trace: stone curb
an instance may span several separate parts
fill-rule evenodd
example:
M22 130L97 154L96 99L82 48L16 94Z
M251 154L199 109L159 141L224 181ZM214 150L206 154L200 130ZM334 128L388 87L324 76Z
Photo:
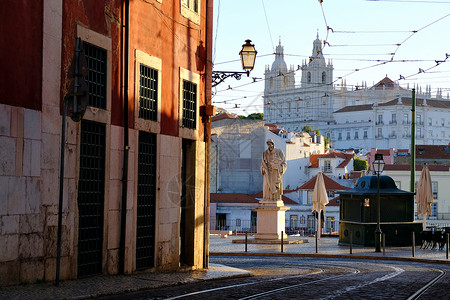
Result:
M219 252L210 252L210 256L266 256L289 257L310 257L333 258L363 259L381 260L400 261L406 261L427 263L444 264L450 264L450 260L438 260L434 259L414 258L386 256L371 256L363 255L341 254L343 255L335 254L316 254L294 253L254 253L256 252L248 253L241 253Z

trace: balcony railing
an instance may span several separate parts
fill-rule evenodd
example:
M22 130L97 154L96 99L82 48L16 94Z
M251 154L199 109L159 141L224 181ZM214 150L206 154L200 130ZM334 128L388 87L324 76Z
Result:
M389 124L392 125L397 125L397 121L393 120L395 121L390 121Z
M384 125L384 122L383 121L380 121L376 122L376 125Z

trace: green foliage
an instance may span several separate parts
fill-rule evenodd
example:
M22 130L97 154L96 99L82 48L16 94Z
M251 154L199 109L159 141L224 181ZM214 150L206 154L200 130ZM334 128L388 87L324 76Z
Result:
M355 156L353 159L353 167L355 171L357 171L368 170L369 166L367 161L359 158Z
M263 113L252 113L247 116L239 115L238 117L241 119L246 119L259 120L263 120Z
M330 138L324 138L324 148L327 149L329 148L330 142Z
M312 132L312 127L309 125L307 125L302 128L302 132L306 132L308 133Z
M320 134L320 130L318 129L316 129L312 132L314 132L314 134L319 136Z

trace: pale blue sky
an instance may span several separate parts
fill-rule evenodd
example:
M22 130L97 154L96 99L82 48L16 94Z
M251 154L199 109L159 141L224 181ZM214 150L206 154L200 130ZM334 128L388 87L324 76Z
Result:
M334 78L343 77L348 85L360 85L364 82L371 86L388 75L392 80L398 80L401 75L407 78L398 82L403 86L418 84L425 90L426 85L431 85L434 94L437 88L442 88L444 98L450 91L450 59L436 67L436 60L443 61L450 52L450 0L421 1L411 0L381 0L377 1L355 0L324 0L322 6L315 0L214 0L214 43L213 50L214 70L241 70L238 54L245 39L252 39L258 52L255 67L249 77L264 78L265 65L271 65L274 60L273 52L280 39L283 46L287 65L301 65L302 61L311 55L313 41L318 33L321 40L326 38L331 47L326 46L323 51L326 58L332 60L334 67ZM263 111L261 96L264 88L263 81L251 84L252 78L243 77L240 81L230 78L213 89L213 102L216 106L225 108L234 113L245 114ZM389 61L395 51L394 61L378 66L376 60ZM296 84L300 79L300 72L296 72ZM428 71L417 75L419 68ZM327 25L335 31L327 30ZM349 31L354 33L343 33Z

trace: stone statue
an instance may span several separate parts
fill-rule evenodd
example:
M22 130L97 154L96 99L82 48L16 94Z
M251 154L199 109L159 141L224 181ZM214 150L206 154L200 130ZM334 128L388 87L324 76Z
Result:
M263 201L281 201L281 196L283 192L282 177L286 169L287 165L283 151L274 147L274 142L270 139L266 142L268 149L262 153L262 160L260 169L263 176Z

